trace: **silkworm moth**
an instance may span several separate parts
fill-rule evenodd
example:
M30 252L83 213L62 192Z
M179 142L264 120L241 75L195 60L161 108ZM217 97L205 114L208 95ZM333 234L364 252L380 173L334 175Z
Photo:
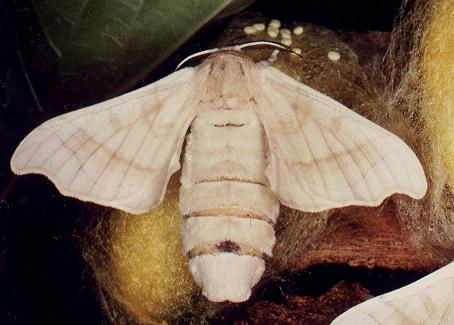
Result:
M184 249L190 258L189 269L208 300L239 302L248 300L253 286L260 280L265 268L264 255L272 256L275 237L273 226L279 213L280 203L298 210L314 212L351 205L377 206L392 193L403 193L415 198L422 198L427 186L423 169L414 153L401 139L319 92L295 80L264 62L254 62L244 54L244 48L264 46L287 50L285 46L269 42L255 42L233 47L204 51L190 57L205 55L209 56L197 66L183 68L154 83L116 98L53 118L37 127L20 143L11 160L11 168L16 174L36 173L46 175L64 195L137 214L146 212L162 201L170 176L180 168L180 155L186 139L182 169L180 195L180 208L184 221L182 228Z
M454 324L454 262L451 263L413 283L399 289L371 299L356 306L347 311L334 320L331 325L356 325L368 324L389 325L412 324L430 324L445 325Z

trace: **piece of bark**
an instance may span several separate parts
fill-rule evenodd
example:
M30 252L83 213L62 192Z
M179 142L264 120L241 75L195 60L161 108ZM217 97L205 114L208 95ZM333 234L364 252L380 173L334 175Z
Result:
M354 207L347 210L342 210L331 215L317 247L311 247L296 254L296 258L287 271L293 272L302 270L312 265L331 263L343 263L352 266L365 266L369 268L379 267L390 269L398 269L422 271L431 271L447 263L447 259L432 252L429 247L416 247L412 242L410 236L400 225L395 216L395 207L392 201L388 201L384 206L376 208Z
M342 281L320 296L288 296L285 301L281 304L265 301L258 302L254 305L247 308L247 319L239 320L232 320L235 325L245 324L298 324L302 325L317 324L328 324L338 315L349 308L371 297L368 291L361 284L355 283L352 284Z

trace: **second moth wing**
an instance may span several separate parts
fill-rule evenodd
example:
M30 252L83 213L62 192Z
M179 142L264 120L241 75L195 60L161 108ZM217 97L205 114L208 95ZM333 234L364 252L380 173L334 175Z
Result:
M414 324L429 324L446 325L454 323L454 261L447 265L420 279L408 285L401 288L373 298L351 308L336 318L330 325L368 324L387 325Z
M375 206L380 204L386 197L394 193L403 193L415 198L420 198L425 194L427 186L423 168L414 153L400 138L349 109L336 101L301 83L272 67L259 65L257 87L262 90L262 95L258 98L257 111L266 131L270 154L270 163L266 172L273 191L284 205L304 211L316 212L327 209L351 205Z

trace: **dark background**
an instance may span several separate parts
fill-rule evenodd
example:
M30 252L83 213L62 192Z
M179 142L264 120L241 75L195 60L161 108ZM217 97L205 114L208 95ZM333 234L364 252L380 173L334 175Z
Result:
M40 175L14 177L8 167L11 154L21 139L37 125L59 112L81 107L104 98L105 94L95 92L86 97L74 95L63 91L52 92L52 60L36 62L33 58L44 44L40 43L40 28L30 2L25 1L0 2L0 34L2 41L0 51L0 324L100 324L104 322L97 299L97 293L87 265L82 257L75 229L84 223L77 216L84 212L85 206L78 201L62 197L50 182ZM285 22L299 21L322 25L330 28L354 31L375 30L390 31L401 1L394 0L382 1L344 0L280 1L258 1L248 9ZM302 295L300 284L304 284L306 294L316 294L342 279L362 281L373 291L379 293L402 282L403 274L378 270L352 269L344 266L322 266L297 275L292 275L290 282L279 287ZM186 53L195 48L205 48L228 22L228 18L206 27L189 41L179 53ZM138 86L155 80L172 71L181 55L177 53L165 62ZM258 294L256 299L276 299L277 291L271 287Z

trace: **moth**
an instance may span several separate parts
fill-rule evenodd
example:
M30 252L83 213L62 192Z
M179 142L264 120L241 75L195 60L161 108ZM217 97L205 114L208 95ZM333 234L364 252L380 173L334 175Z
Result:
M263 62L255 62L245 55L244 49L267 46L280 50L289 50L285 46L263 41L201 52L190 57L206 55L206 59L197 66L183 68L154 83L116 98L53 118L37 127L20 143L11 160L11 168L17 174L36 173L46 175L64 195L137 214L147 212L162 201L170 176L180 169L180 156L184 145L180 194L180 208L184 221L182 228L184 250L190 258L189 269L208 300L239 302L246 301L265 270L264 255L271 256L275 238L273 226L276 222L281 204L298 210L314 212L351 205L376 206L393 193L403 193L415 198L422 198L427 187L424 171L415 154L401 139L352 111L338 102L303 84Z
M331 324L336 325L374 324L383 325L418 324L430 324L445 325L454 324L454 262L451 263L413 283L399 289L371 299L356 306L347 311L334 320Z

